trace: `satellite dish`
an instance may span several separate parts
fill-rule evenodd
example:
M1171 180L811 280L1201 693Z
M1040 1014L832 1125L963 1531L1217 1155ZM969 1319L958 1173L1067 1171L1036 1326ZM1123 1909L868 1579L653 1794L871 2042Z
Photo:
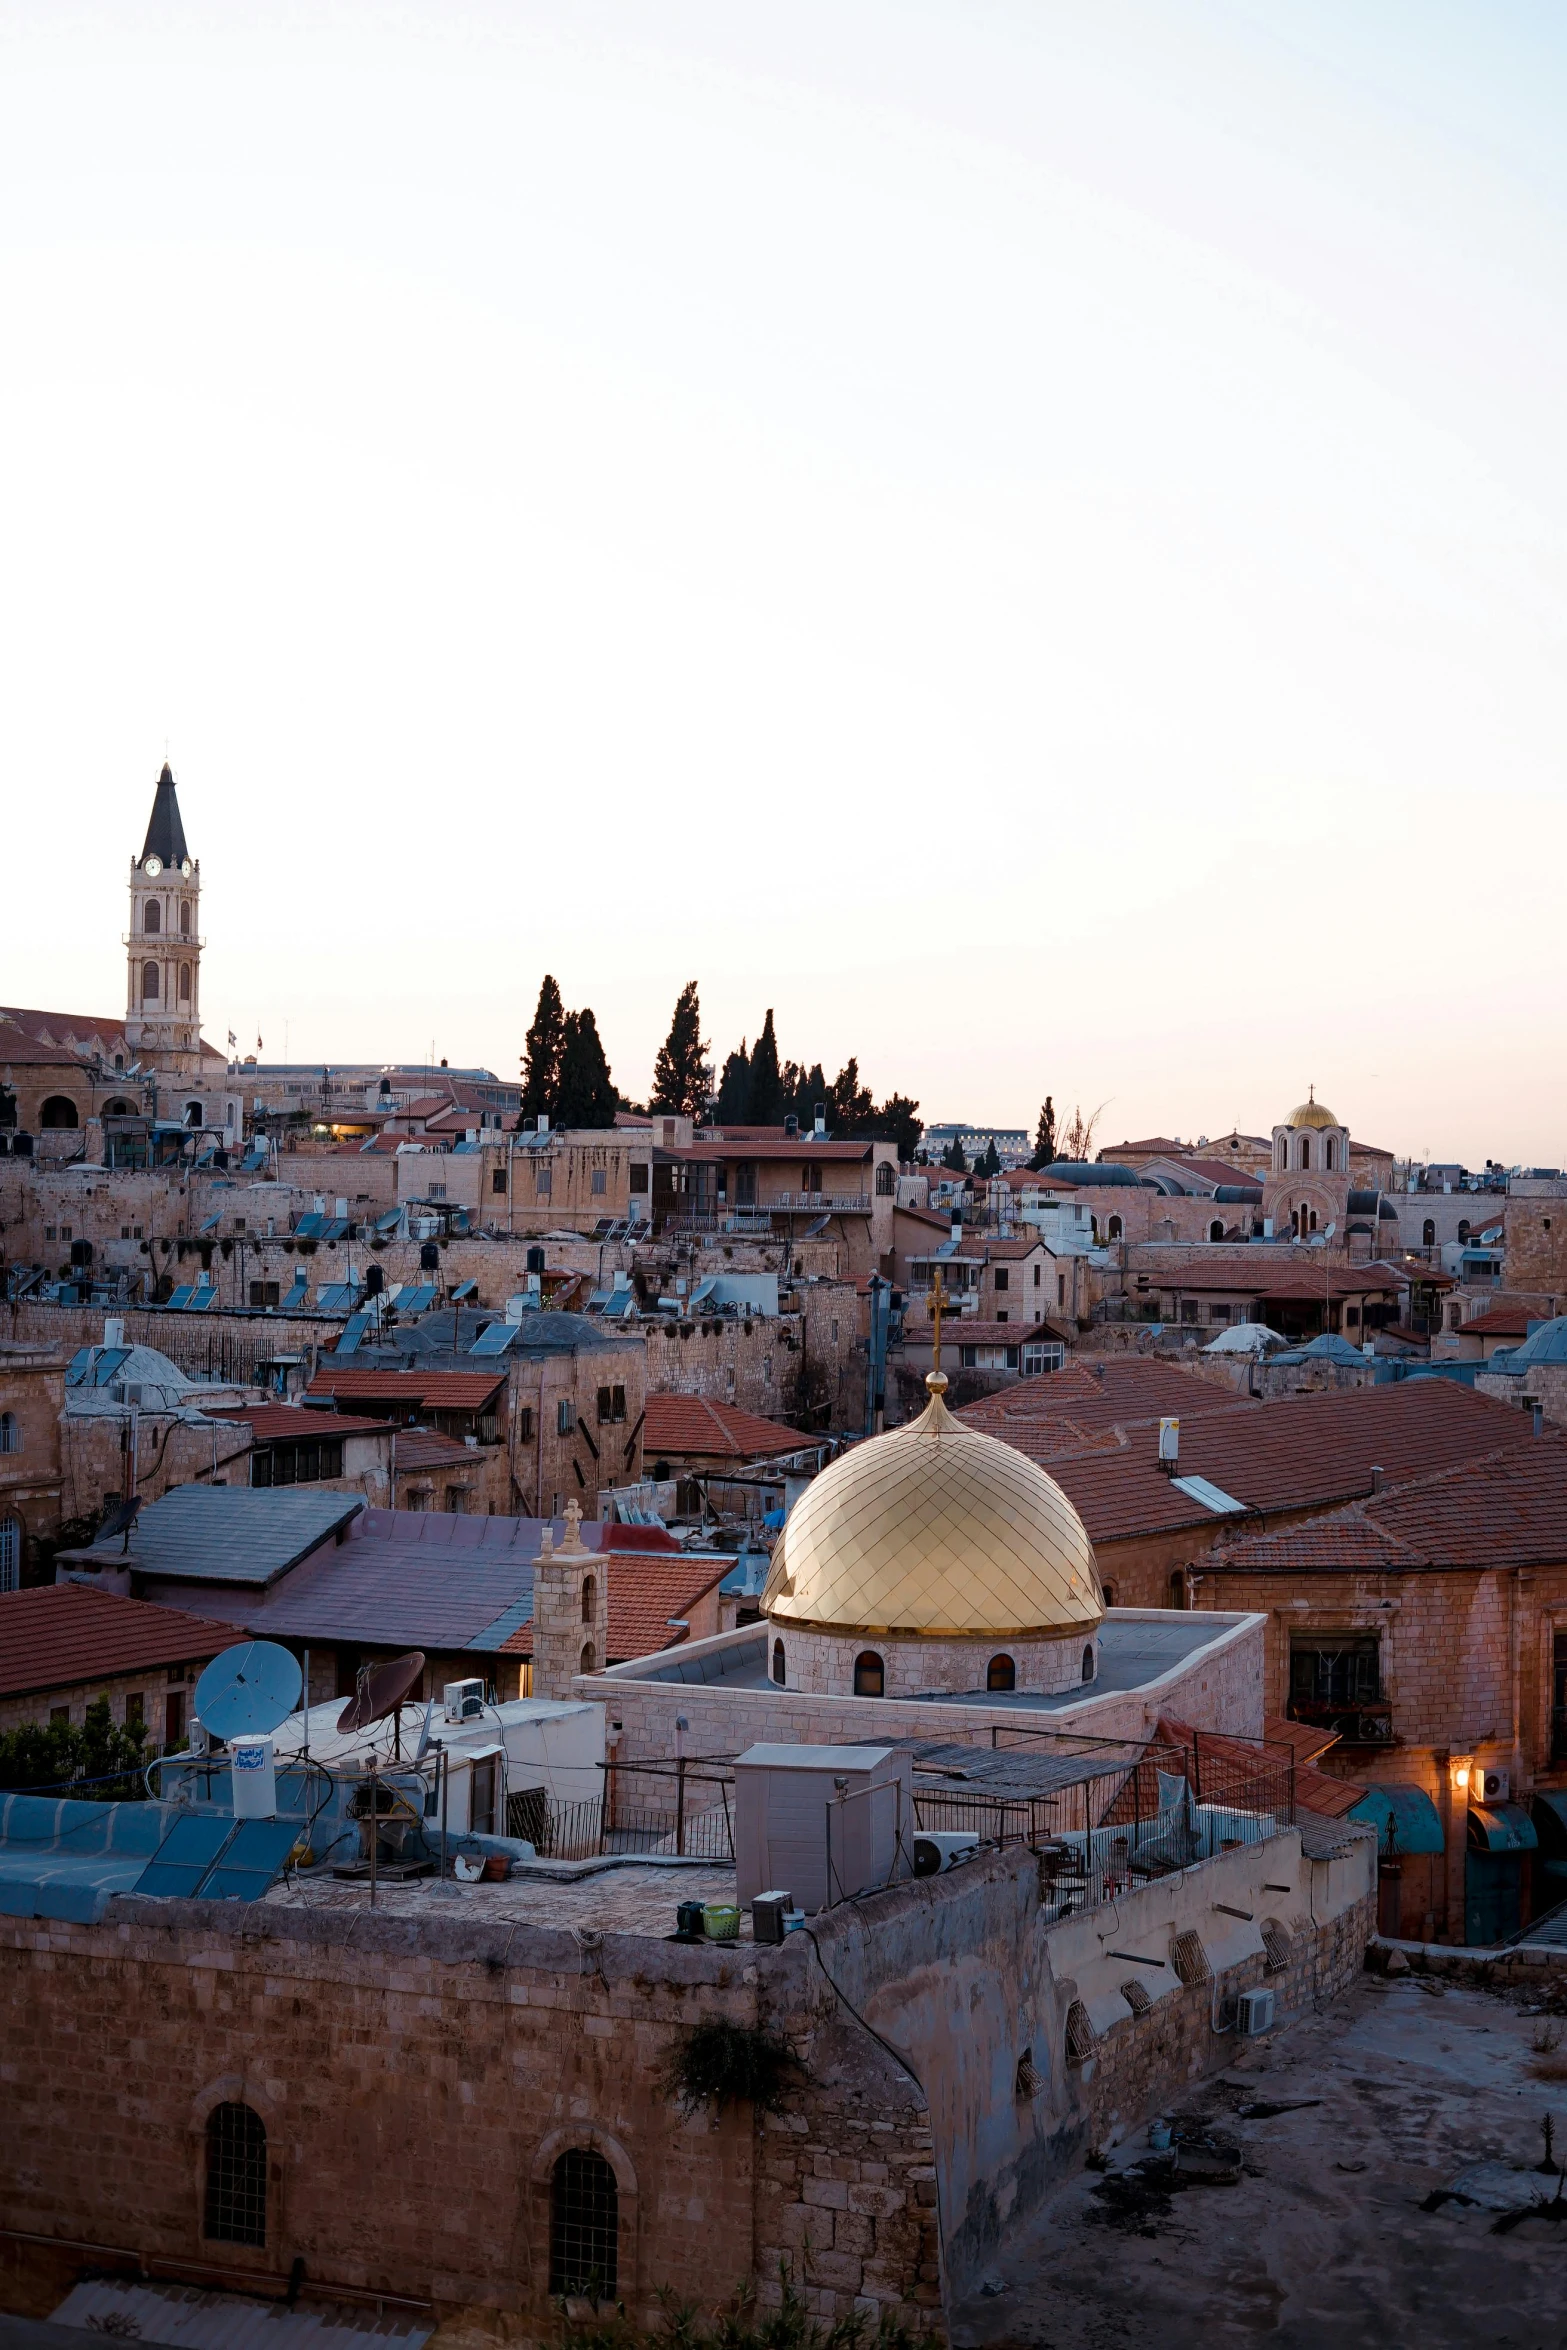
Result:
M1323 1233L1324 1240L1331 1240L1336 1231L1336 1220L1332 1220L1326 1226Z
M415 1651L361 1673L355 1695L344 1708L336 1725L340 1732L362 1730L397 1711L406 1697L417 1687L425 1666L425 1653Z
M251 1641L226 1649L205 1668L195 1688L193 1711L208 1733L229 1742L238 1737L267 1735L297 1708L302 1686L301 1668L295 1657L282 1645L267 1641Z

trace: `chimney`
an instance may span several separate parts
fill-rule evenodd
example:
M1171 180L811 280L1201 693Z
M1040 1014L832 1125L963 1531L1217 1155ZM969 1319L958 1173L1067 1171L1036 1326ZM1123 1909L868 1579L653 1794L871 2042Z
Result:
M1370 1470L1371 1486L1371 1492L1373 1496L1380 1494L1383 1490L1384 1470L1381 1465L1373 1465Z
M1537 1438L1543 1434L1543 1405L1537 1401L1533 1404L1532 1411L1533 1435Z
M819 1139L825 1139L827 1131L826 1122L826 1105L818 1102L815 1106L814 1121L814 1138Z
M542 1113L537 1116L536 1125L536 1131L541 1134L547 1133L550 1129L550 1121L548 1115Z
M786 1138L793 1139L798 1137L799 1129L798 1115L790 1113L785 1115L784 1124L784 1130Z

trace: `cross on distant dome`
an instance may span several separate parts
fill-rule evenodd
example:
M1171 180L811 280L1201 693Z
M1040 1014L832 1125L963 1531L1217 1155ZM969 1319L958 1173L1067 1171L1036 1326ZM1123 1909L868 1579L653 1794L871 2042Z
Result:
M932 1352L932 1373L939 1373L941 1366L941 1321L943 1311L950 1301L942 1283L941 1270L938 1265L935 1273L931 1293L931 1313L933 1329Z

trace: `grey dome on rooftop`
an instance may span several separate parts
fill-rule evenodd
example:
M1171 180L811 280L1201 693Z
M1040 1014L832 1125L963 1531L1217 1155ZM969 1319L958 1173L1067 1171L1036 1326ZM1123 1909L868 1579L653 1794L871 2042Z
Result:
M1521 1372L1542 1364L1567 1364L1567 1315L1545 1322L1516 1347L1505 1351L1499 1350L1488 1368L1509 1372Z

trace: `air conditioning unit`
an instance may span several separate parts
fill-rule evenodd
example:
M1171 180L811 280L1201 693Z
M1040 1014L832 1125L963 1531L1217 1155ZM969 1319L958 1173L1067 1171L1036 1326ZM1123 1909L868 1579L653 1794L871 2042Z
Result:
M1242 2036L1254 2036L1267 2033L1273 2029L1275 2017L1275 1993L1270 1989L1255 1988L1242 1992L1237 1999L1236 2032Z
M1510 1772L1506 1770L1487 1770L1482 1773L1482 1803L1504 1802L1510 1799Z
M978 1850L980 1839L973 1832L923 1832L915 1835L913 1842L913 1863L915 1877L925 1877L946 1872Z
M454 1725L481 1717L485 1707L485 1681L481 1678L471 1678L444 1684L443 1699L446 1720Z

